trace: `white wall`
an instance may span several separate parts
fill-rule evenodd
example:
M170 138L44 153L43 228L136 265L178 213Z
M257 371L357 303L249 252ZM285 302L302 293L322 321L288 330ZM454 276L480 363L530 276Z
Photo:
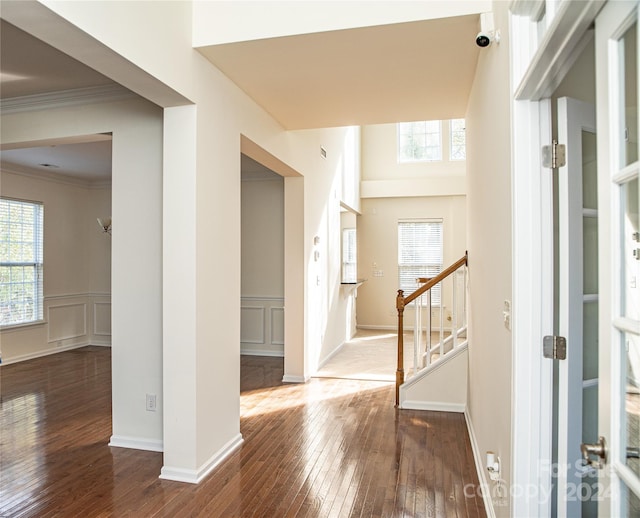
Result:
M284 1L264 3L254 2L248 6L240 2L228 1L199 1L194 5L194 46L199 46L290 35L386 24L464 15L490 11L491 2L487 0L463 1L398 2L394 0L365 2L343 2L309 1L302 3L295 1ZM251 14L246 13L251 8Z
M399 163L397 159L397 124L370 125L362 127L362 171L361 194L363 198L376 197L464 195L466 187L465 182L466 161L450 161L448 157L449 141L448 121L443 121L443 156L441 161L427 162Z
M110 345L111 341L111 237L99 231L95 217L111 215L111 187L93 188L86 183L57 179L49 175L41 177L2 170L0 178L2 196L44 203L44 279L43 286L45 323L23 327L9 328L1 331L3 363L9 363L86 345Z
M511 300L512 295L511 161L510 149L511 135L508 11L508 3L497 1L492 4L496 26L501 29L502 42L481 52L466 115L467 141L467 190L470 312L469 335L469 379L468 412L479 455L491 450L501 457L502 477L509 489L511 454L511 387L512 349L511 332L504 327L502 313L504 300ZM495 506L496 516L509 516L508 501Z
M273 179L247 179L242 181L241 196L241 234L242 267L241 274L241 354L276 356L284 356L284 178L274 175Z
M397 254L397 224L400 219L443 219L443 259L445 265L449 265L461 258L466 251L467 225L466 200L464 196L439 196L434 197L378 198L362 199L362 215L358 219L358 237L359 243L358 272L359 276L368 280L358 289L357 310L358 325L362 327L389 329L397 329L397 311L395 305L398 287ZM405 324L411 326L413 322L413 309L409 306L405 311ZM451 309L448 292L444 291L443 304ZM382 276L374 276L374 271L382 272Z
M349 129L287 133L265 112L191 47L192 6L191 2L49 2L43 3L21 2L3 6L3 18L164 107L162 181L145 176L157 167L154 154L147 166L147 156L156 144L138 146L129 172L135 178L133 191L121 192L124 183L116 182L116 162L114 157L114 229L121 226L115 216L119 193L127 203L144 192L151 209L142 217L126 210L121 213L137 222L126 234L133 238L139 232L138 218L146 227L163 220L162 237L154 235L144 255L152 264L133 281L128 289L153 299L148 306L154 310L163 305L162 318L157 314L147 339L149 357L128 350L126 374L137 368L136 379L127 384L114 375L114 406L126 392L132 413L125 416L130 423L154 422L153 429L146 432L152 442L161 435L165 452L162 477L197 482L239 443L239 381L241 253L240 232L240 158L241 134L305 177L285 179L285 211L293 211L298 218L285 226L285 233L293 229L293 238L285 242L285 261L296 258L287 272L295 281L285 285L286 312L285 325L285 376L304 379L317 363L324 327L333 308L333 294L338 290L339 264L329 264L339 246L339 232L329 234L339 221L339 189L345 164L341 160ZM116 259L124 250L117 247L113 234L114 352L118 322L127 322L128 302L116 299L118 285L115 272L125 271L125 264ZM156 428L161 413L144 412L144 393L159 393L162 384L163 433ZM313 236L320 235L322 262L313 263ZM127 136L135 142L139 125L128 120ZM141 331L122 327L136 345ZM326 160L318 156L321 144L329 152ZM151 236L131 244L138 251ZM146 180L152 190L141 191ZM145 163L144 174L135 169ZM118 146L114 132L114 154ZM115 314L120 301L122 313Z
M112 132L112 200L110 213L113 221L113 233L111 237L111 267L112 320L113 428L112 443L154 449L162 449L162 334L161 238L162 204L161 196L162 178L162 113L158 107L138 98L124 101L65 107L55 109L6 114L2 118L2 143L6 144ZM61 290L77 290L78 274L97 289L106 289L106 280L90 282L86 264L96 255L83 254L83 261L65 267L61 272L64 288L59 283L61 279L51 278L52 285L44 284L55 293ZM74 233L76 224L96 229L94 207L86 207L91 216L81 222L73 221L67 212L60 224L67 227L66 233ZM157 395L159 411L145 412L145 397L147 393ZM102 217L109 203L104 198L98 208ZM65 254L59 261L67 260L63 247L53 247L57 252ZM101 258L96 265L105 262L104 256L98 254ZM45 233L48 212L45 206ZM98 233L94 240L106 237ZM45 242L45 250L52 249Z

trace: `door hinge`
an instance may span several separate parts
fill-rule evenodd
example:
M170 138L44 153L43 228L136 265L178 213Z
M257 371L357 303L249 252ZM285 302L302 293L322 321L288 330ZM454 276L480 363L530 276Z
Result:
M552 140L552 144L543 146L542 149L542 163L543 167L555 169L566 165L566 147L562 144L558 144L557 140Z
M566 360L566 338L561 336L545 336L543 339L543 357L556 360Z

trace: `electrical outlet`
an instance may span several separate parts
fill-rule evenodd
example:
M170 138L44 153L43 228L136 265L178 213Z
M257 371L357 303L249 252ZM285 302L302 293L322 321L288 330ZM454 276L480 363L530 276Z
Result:
M156 411L157 403L157 398L155 394L146 394L146 410L149 411L154 412Z

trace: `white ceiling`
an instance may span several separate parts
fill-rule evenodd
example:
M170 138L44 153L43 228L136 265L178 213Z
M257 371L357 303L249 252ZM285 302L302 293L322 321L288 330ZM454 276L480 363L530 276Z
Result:
M0 21L0 95L2 99L79 88L114 84L108 78L4 21Z
M231 43L197 48L201 53L221 70L287 129L301 129L420 120L432 120L464 117L480 49L474 44L478 29L478 14L447 18Z
M36 147L28 147L13 149L3 149L0 153L0 163L5 170L35 174L41 173L55 174L88 182L103 182L111 180L111 168L112 144L110 135L96 135L96 141L76 143L70 144L53 144Z
M478 27L478 15L457 17L275 38L202 47L197 49L287 129L300 129L464 117L479 51L474 42ZM0 98L5 99L87 87L114 84L111 80L4 21L0 21ZM110 177L110 142L93 142L94 138L84 136L84 142L17 150L3 150L0 158L7 167L53 172L92 181ZM42 168L41 163L56 164L58 168Z

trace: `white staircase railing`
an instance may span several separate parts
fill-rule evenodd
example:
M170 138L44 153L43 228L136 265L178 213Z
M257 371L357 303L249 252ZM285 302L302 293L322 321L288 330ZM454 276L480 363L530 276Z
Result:
M466 343L467 319L466 305L467 297L467 268L465 264L446 279L437 284L440 288L439 302L434 306L432 302L432 288L415 299L413 336L413 367L405 370L405 380L413 376L420 370L442 359L449 352ZM446 295L446 284L449 284L450 291L451 311L443 303ZM434 307L438 309L438 319L433 319ZM417 279L420 284L427 283L431 279Z
M447 354L467 343L467 254L432 279L422 278L416 280L422 285L411 294L405 297L403 291L399 289L396 301L398 313L398 362L396 374L396 405L399 405L399 389L408 377L414 376L421 370L445 358ZM404 359L404 309L413 302L414 306L413 366L407 370L407 378L405 378ZM432 290L436 285L440 287L439 300L435 307L439 308L438 322L434 329L433 318ZM451 296L450 301L451 309L447 310L444 300L448 292ZM434 335L436 340L434 345Z

